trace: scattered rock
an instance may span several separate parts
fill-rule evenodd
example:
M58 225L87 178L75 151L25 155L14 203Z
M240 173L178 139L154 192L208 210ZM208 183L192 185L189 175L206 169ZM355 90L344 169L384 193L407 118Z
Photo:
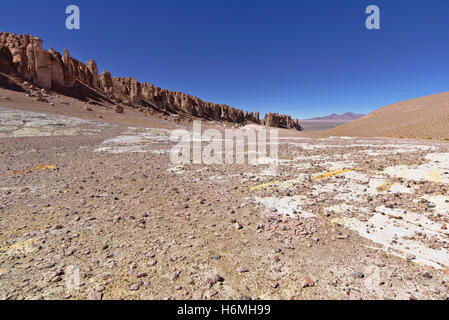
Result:
M315 286L314 285L314 281L309 277L306 277L303 282L302 284L302 288L311 287Z
M240 267L236 270L240 273L244 273L249 272L249 269L245 267Z
M136 277L139 278L143 278L148 276L148 274L144 272L143 272L136 274Z
M103 294L102 293L95 290L91 290L88 294L87 296L87 300L102 300L103 296Z
M157 264L157 260L152 259L152 261L151 259L148 263L148 266L153 266Z
M407 253L406 258L408 261L412 261L412 260L416 259L416 256L412 254L408 254Z
M219 293L215 290L211 289L209 291L208 289L205 293L205 297L208 299L213 297L217 295Z
M138 291L140 288L138 284L134 284L130 287L130 291Z
M355 289L350 289L347 293L347 294L349 298L349 300L362 300L362 296L360 291Z
M124 113L124 109L123 106L117 105L116 104L114 111L117 113L122 114Z

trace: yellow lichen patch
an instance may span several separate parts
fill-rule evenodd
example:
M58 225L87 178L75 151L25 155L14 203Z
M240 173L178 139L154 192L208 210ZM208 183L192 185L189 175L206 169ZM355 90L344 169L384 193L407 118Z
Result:
M357 168L353 168L355 169L344 169L335 171L327 172L317 175L312 178L312 180L320 180L325 179L342 174L348 172L359 170L361 170Z
M387 191L392 187L394 183L387 182L381 185L376 188L377 192L382 193Z
M34 168L29 169L25 169L15 170L10 173L11 174L26 173L30 173L34 172L47 170L50 169L54 169L57 167L53 165L39 165Z
M340 218L335 218L331 220L331 223L337 225L344 225L344 219Z
M441 175L440 174L440 170L429 170L427 173L427 175L430 181L436 182L438 183L442 181Z
M57 168L53 165L38 165L35 169L34 167L34 171L45 170L49 169L53 169Z
M5 254L8 256L21 254L28 253L35 251L35 248L33 248L33 244L38 240L35 239L31 239L19 242L18 242L11 245L3 246L5 247L0 247L0 256L1 254Z
M250 191L254 191L262 189L268 188L276 184L276 182L268 182L270 183L266 183L251 187L250 186Z

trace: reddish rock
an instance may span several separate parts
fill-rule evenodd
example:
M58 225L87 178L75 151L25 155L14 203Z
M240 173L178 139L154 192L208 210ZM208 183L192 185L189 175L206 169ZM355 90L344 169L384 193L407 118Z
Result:
M20 35L0 32L0 70L10 74L17 75L41 88L50 89L59 93L84 100L105 101L111 103L122 103L131 107L146 108L153 112L173 114L190 118L194 117L212 121L222 121L240 124L253 123L274 127L303 130L298 121L293 119L289 116L272 113L267 114L264 119L260 120L258 112L244 112L231 106L203 101L196 97L180 92L171 91L159 88L147 83L141 83L132 78L113 78L109 72L105 71L99 77L97 64L94 60L90 60L85 64L71 57L67 49L61 54L52 49L48 51L42 48L42 40L28 35Z
M314 282L310 277L306 277L303 282L302 287L303 288L309 287L313 287L314 286Z

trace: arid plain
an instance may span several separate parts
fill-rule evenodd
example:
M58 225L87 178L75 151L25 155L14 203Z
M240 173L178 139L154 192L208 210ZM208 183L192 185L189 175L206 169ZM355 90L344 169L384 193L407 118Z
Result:
M0 297L4 299L393 299L448 299L449 285L449 134L449 93L420 98L385 107L354 121L320 132L303 131L300 121L288 115L267 112L262 119L258 112L248 112L226 105L207 102L185 93L167 90L132 78L114 77L104 69L100 75L95 60L83 63L70 56L69 51L45 50L39 37L0 32ZM211 165L173 162L170 155L176 143L169 139L174 129L181 129L198 142L192 121L203 120L203 129L241 129L244 133L276 128L279 137L268 139L268 146L278 150L278 155L268 154L252 162ZM213 139L221 145L227 142L225 137Z
M113 110L49 92L44 94L45 102L36 101L36 97L0 89L0 296L5 299L394 299L447 299L449 284L449 233L447 229L449 210L449 144L444 140L334 136L279 128L279 165L276 173L269 170L272 159L268 157L255 164L237 165L172 165L169 154L173 144L169 139L170 130L177 128L191 130L191 123L155 117L127 107L122 115ZM80 282L72 287L73 270L77 270Z

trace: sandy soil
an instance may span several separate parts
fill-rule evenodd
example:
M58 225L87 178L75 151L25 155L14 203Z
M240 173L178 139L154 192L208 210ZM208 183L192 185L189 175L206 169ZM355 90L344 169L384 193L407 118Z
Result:
M449 286L449 199L447 190L449 182L449 145L446 141L336 137L320 137L290 130L279 130L279 166L276 172L270 171L270 157L255 164L235 165L175 165L170 162L169 152L173 146L168 137L173 128L190 128L190 123L177 123L145 116L137 111L126 109L122 115L102 107L92 106L93 111L87 111L84 104L66 97L47 96L53 106L10 91L0 90L0 110L0 297L7 299L355 299L447 299Z
M327 135L351 136L376 137L412 138L423 139L432 139L449 141L449 92L446 92L438 94L411 100L405 101L381 108L359 119L326 131L322 134Z

